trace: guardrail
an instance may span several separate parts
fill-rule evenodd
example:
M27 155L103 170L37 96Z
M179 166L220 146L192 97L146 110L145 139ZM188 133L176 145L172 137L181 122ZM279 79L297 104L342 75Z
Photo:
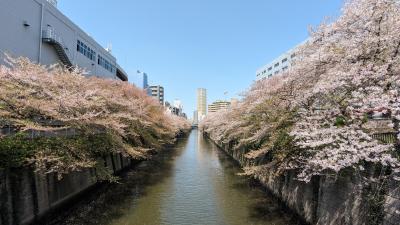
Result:
M48 28L42 31L42 37L43 39L47 39L47 40L56 42L62 45L63 45L63 41L61 37L61 36L58 35L53 28L48 27Z
M372 136L373 138L388 144L391 144L396 143L397 139L397 133L382 133L380 134L373 134Z

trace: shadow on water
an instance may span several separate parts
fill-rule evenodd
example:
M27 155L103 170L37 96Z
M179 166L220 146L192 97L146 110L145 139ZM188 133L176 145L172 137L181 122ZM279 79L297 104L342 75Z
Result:
M217 154L219 162L223 167L225 173L234 177L232 180L234 181L229 187L242 193L244 192L251 193L247 196L251 202L248 206L249 218L248 224L288 225L306 225L306 223L294 213L289 208L262 185L258 180L245 176L237 175L243 172L239 163L216 145L206 138L203 138L203 143L207 149L210 149Z
M46 222L40 222L40 225L93 225L110 224L111 221L124 215L124 209L130 208L133 202L147 195L147 187L156 185L171 176L173 172L173 162L174 158L179 157L182 153L188 141L188 138L180 138L176 147L168 148L164 151L154 156L151 160L142 162L137 165L133 168L122 175L118 183L106 184L101 185L70 208L63 211L56 216L52 217Z
M96 189L70 208L55 216L50 222L44 223L46 225L92 225L96 224L105 225L201 225L301 225L302 223L275 198L270 194L256 181L247 177L237 176L241 171L239 164L215 145L205 138L195 129L189 137L180 139L176 147L170 148L156 156L150 161L143 162L124 174L121 178L120 184L105 184Z

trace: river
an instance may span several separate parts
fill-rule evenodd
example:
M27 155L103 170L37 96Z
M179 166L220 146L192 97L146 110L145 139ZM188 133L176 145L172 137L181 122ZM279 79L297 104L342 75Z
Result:
M98 224L111 225L297 225L301 224L294 215L284 208L276 199L266 192L254 181L246 177L238 176L241 171L237 163L200 134L197 130L193 130L189 136L178 141L177 145L156 156L153 160L140 163L133 169L124 174L118 184L109 184L103 185L85 197L67 210L60 212L46 224L51 225L57 224L62 225Z

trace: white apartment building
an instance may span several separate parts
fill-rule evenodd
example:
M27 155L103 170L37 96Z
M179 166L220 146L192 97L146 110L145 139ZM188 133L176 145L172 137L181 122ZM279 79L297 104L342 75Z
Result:
M269 63L260 68L256 71L256 80L259 80L272 77L286 71L287 70L291 67L292 63L297 57L297 50L300 46L304 44L306 42L304 42L299 45L295 47L284 53Z

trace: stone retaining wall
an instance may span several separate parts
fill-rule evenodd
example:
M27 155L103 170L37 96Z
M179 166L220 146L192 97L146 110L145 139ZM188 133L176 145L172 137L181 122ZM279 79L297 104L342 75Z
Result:
M290 171L279 177L274 176L274 167L272 166L266 171L255 177L268 189L294 211L310 224L323 225L375 225L379 224L386 225L400 225L400 182L390 179L382 183L382 179L375 182L368 181L368 186L363 179L363 177L374 178L379 178L379 175L386 172L376 166L370 165L362 175L356 173L352 171L345 171L336 176L316 176L308 183L301 182L297 180L295 171ZM216 143L222 149L230 155L244 167L250 165L250 162L244 157L245 151L232 151L229 146L220 143Z
M58 180L55 174L50 174L45 175L34 173L33 169L24 168L0 171L0 225L10 225L29 224L45 216L50 212L60 207L69 202L75 197L97 184L96 173L96 169L90 169L65 175L62 180ZM119 154L114 155L110 155L104 158L105 165L116 174L125 168L131 167L134 161Z

